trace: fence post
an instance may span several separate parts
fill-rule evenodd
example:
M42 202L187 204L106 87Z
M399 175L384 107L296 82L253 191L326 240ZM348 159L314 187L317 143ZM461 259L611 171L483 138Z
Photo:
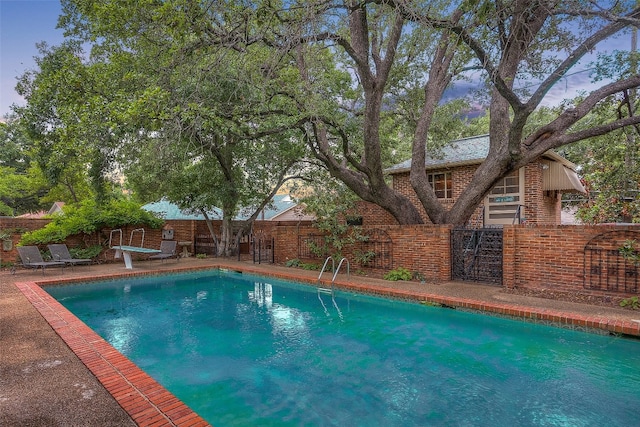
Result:
M515 284L516 263L515 256L515 244L517 231L520 227L516 225L503 225L503 254L502 267L503 269L502 286L506 288L513 288Z

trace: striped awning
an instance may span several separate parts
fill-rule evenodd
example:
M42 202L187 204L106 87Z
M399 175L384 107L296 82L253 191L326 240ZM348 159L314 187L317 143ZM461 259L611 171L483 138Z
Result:
M543 191L575 192L586 193L586 191L579 178L576 172L560 162L554 161L544 162L545 167L543 171Z

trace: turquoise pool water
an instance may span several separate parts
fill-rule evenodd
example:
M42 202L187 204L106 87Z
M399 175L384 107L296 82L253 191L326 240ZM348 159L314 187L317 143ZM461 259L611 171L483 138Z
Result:
M184 274L45 288L55 298L130 359L215 426L631 426L640 424L640 341L590 334L447 309L336 292L335 304L330 295L316 293L314 288L257 276L218 272Z

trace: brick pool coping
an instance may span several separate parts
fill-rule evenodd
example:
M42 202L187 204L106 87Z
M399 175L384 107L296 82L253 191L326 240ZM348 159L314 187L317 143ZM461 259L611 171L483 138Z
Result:
M559 326L567 326L589 330L598 330L610 333L627 335L631 337L640 337L640 321L634 321L609 318L605 316L591 315L585 315L577 313L552 309L531 307L514 303L505 303L491 302L468 298L447 296L413 290L400 289L382 284L365 284L347 280L337 280L333 283L338 290L345 290L397 299L409 300L417 302L455 308L459 308L511 317L519 319L555 324ZM286 280L294 280L316 284L317 280L310 281L309 276L284 273L266 273L262 270L248 267L242 269L246 273L265 274ZM330 287L332 282L328 280L320 280L321 285Z
M221 262L201 268L176 268L171 270L134 272L110 274L89 278L51 279L16 283L17 287L70 348L103 385L106 389L139 426L168 426L191 427L211 426L210 424L108 343L46 292L41 286L163 274L202 270L226 269L312 284L318 283L308 275L294 270L290 272L267 271L247 265L241 268ZM536 308L514 304L496 303L457 297L452 297L391 287L380 284L364 284L346 280L336 280L335 285L337 289L458 308L473 310L531 320L543 321L582 328L602 330L611 333L640 337L640 322L612 319L600 316L589 316L556 310ZM320 285L331 286L331 281L321 280Z
M567 326L573 329L596 330L616 334L626 335L632 337L640 337L640 321L636 322L609 318L601 316L590 316L550 309L540 309L513 304L485 302L467 298L442 296L440 295L401 290L390 288L378 288L374 290L368 287L352 283L341 284L339 289L346 289L364 293L372 293L379 296L413 300L420 302L447 307L458 308L492 314L502 315L513 318L555 325L562 327Z
M128 413L137 425L153 427L167 426L196 427L211 426L207 422L103 339L40 287L40 285L54 283L36 282L22 282L15 284L19 289L69 347L96 377L124 410ZM69 283L63 280L56 280L55 283Z

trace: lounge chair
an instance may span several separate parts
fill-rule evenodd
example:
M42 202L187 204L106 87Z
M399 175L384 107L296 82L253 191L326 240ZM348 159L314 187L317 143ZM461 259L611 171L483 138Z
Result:
M63 262L68 265L74 266L77 264L90 264L92 260L90 259L83 259L73 258L70 253L66 244L49 244L48 248L53 260Z
M153 255L149 256L149 259L160 259L164 261L164 259L171 258L175 257L177 261L179 257L176 251L177 241L173 240L162 240L160 247L160 253Z
M34 246L18 246L17 249L22 262L22 265L26 268L42 268L43 276L46 267L52 266L61 267L63 272L66 264L60 261L44 261L38 247Z

